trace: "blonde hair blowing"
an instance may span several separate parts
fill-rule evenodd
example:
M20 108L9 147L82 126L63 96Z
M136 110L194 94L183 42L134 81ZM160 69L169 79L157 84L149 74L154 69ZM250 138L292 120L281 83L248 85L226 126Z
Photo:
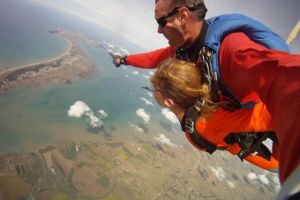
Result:
M207 85L202 83L201 73L197 66L193 63L191 63L173 58L165 61L161 63L156 71L153 76L151 76L150 80L153 86L154 87L160 90L160 91L165 97L173 100L176 104L185 109L186 109L194 105L200 109L202 116L206 116L216 109L216 105L210 101L210 96L209 89ZM202 105L195 105L198 99L199 101L205 100L205 103Z

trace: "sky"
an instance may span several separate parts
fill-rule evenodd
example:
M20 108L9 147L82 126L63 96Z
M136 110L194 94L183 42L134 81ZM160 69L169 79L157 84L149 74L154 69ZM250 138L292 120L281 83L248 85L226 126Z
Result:
M167 42L162 35L157 33L157 25L154 19L154 0L75 0L46 0L31 0L33 1L45 4L80 17L99 25L120 33L133 42L147 50L155 49L166 46ZM300 8L300 0L253 0L249 1L235 0L206 0L208 11L207 17L209 17L229 13L240 13L254 18L264 23L285 39L287 38L294 25L300 20L300 16L299 12ZM300 40L299 35L291 46L293 52L300 53Z

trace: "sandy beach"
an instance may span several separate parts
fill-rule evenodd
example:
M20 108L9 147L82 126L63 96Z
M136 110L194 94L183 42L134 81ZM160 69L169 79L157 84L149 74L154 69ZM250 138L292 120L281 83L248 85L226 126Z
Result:
M65 40L68 42L68 46L67 50L63 53L57 56L44 61L33 63L23 65L12 67L7 67L4 69L0 69L0 77L4 74L10 73L16 71L16 70L25 69L29 67L30 67L42 64L50 63L60 59L67 55L71 50L72 44L69 40Z
M50 31L51 34L56 34L63 38L68 43L68 47L66 51L59 55L41 62L28 64L14 67L7 67L0 70L0 91L6 91L13 88L20 87L26 87L31 86L44 85L52 83L70 83L74 80L79 79L85 79L89 78L92 74L95 68L94 63L92 63L79 46L78 42L83 41L89 44L94 46L99 47L97 41L92 40L80 33L76 33L61 29L56 29L58 30Z

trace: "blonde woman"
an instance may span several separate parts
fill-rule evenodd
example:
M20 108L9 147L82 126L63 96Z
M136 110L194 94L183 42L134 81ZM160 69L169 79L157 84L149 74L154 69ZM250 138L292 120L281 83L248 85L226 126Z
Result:
M209 87L202 83L200 71L194 64L174 59L170 59L161 63L154 75L150 79L153 86L153 93L156 100L160 106L169 108L177 117L187 138L193 146L201 150L212 153L216 150L226 150L233 154L238 156L261 168L272 171L276 171L278 167L278 162L276 158L262 143L265 139L270 138L276 141L272 119L264 104L258 103L250 109L241 109L234 112L227 111L221 108L230 102L215 103L211 101Z

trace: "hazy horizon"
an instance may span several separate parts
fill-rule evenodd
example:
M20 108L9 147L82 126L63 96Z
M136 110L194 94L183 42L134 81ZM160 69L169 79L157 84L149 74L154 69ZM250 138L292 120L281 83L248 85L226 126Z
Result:
M68 0L63 2L56 0L50 0L46 2L39 0L32 0L32 1L48 5L80 17L91 22L104 26L109 29L118 32L122 31L122 35L138 45L148 50L163 47L167 45L167 42L162 35L157 33L157 25L154 19L154 0L148 0L144 1L136 0L104 0L100 2L96 0L87 0L83 1L79 0ZM228 13L240 13L254 18L264 23L286 40L293 26L300 20L299 9L300 11L300 2L296 0L283 1L279 0L272 1L262 0L245 1L235 0L208 0L210 1L205 1L208 9L207 18ZM300 37L298 36L291 46L293 52L300 53Z

